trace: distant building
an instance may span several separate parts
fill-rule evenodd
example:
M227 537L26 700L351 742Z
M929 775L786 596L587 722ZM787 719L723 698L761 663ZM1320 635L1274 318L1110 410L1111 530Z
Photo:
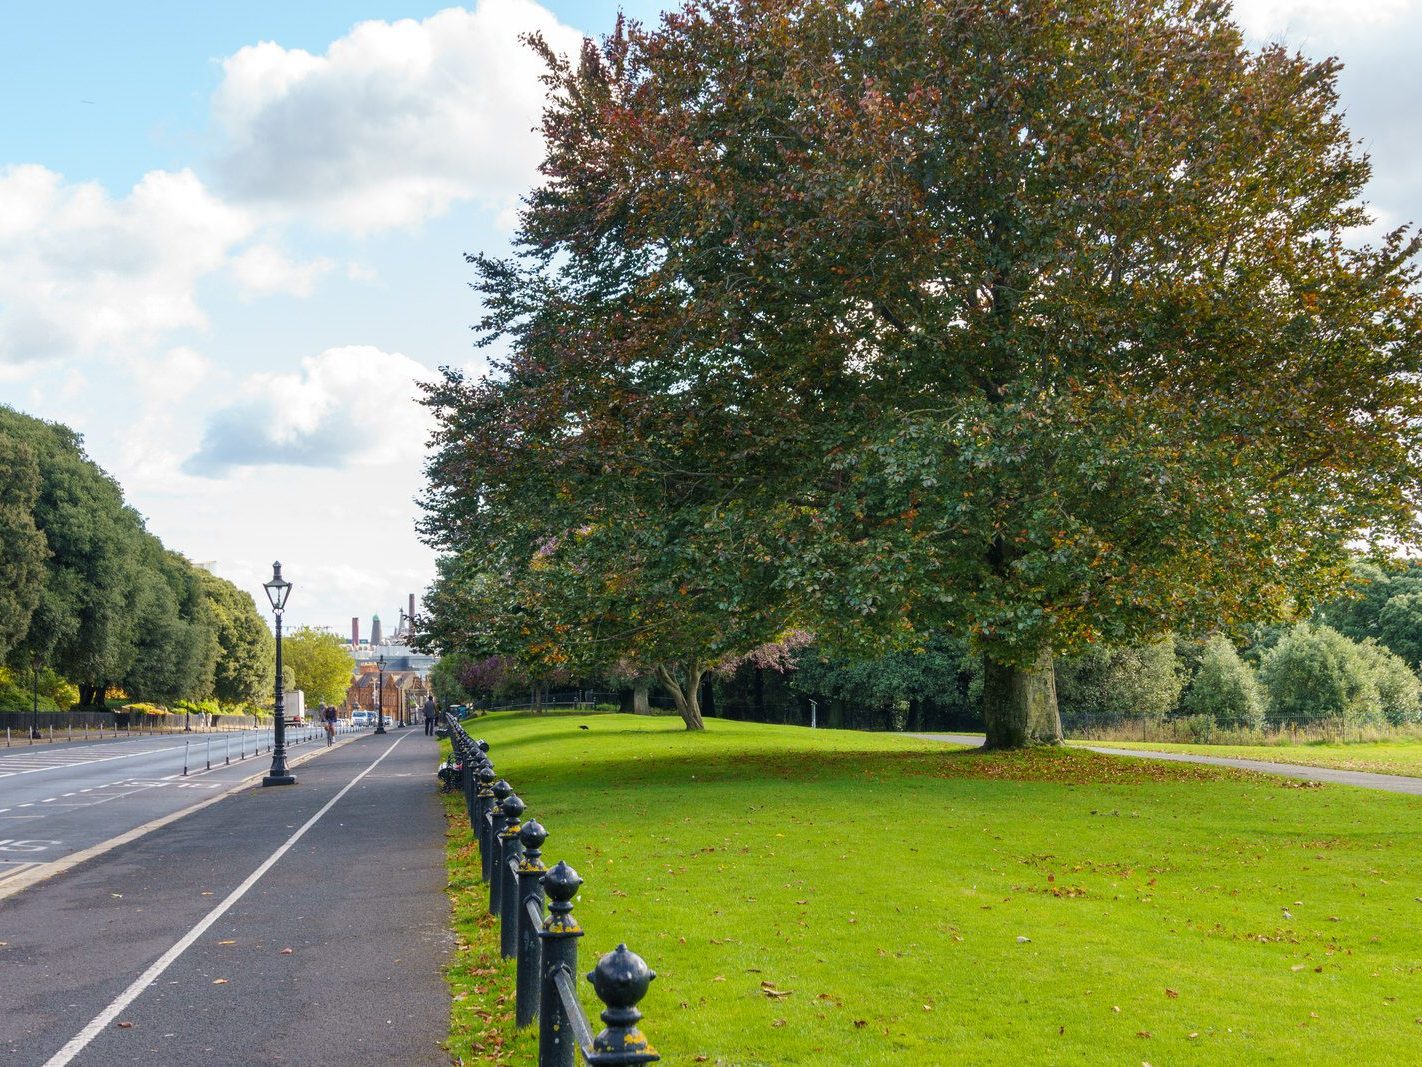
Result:
M419 706L430 692L429 673L438 660L437 656L417 651L410 645L415 635L414 620L415 598L412 593L409 598L409 611L400 610L400 623L394 635L385 637L379 614L373 616L369 643L360 640L359 616L353 618L349 650L354 662L353 678L344 705L347 712L358 709L374 710L378 707L380 695L377 684L383 664L385 711L387 716L398 721L402 708L408 720L410 710Z

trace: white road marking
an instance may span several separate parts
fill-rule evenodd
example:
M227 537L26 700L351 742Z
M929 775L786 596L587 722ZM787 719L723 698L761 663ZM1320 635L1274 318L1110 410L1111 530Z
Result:
M45 1063L44 1067L65 1067L131 1003L159 978L198 938L235 904L349 791L379 765L405 737L399 737L368 767L353 779L297 830L224 900L156 961L72 1039Z

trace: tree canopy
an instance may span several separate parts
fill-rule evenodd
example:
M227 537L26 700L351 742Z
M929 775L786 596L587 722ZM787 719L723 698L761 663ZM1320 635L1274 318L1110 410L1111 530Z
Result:
M309 627L303 627L283 636L283 666L291 671L292 687L303 690L308 702L340 703L344 700L354 673L354 663L346 643L333 633Z
M1338 112L1335 61L1314 62L1275 46L1249 51L1223 5L1210 1L989 0L985 1L701 0L647 27L620 21L611 36L568 59L534 39L549 64L543 181L526 199L513 260L473 256L487 337L512 344L494 380L471 385L452 373L431 397L442 427L426 529L463 570L521 586L540 552L571 594L566 607L545 596L530 633L570 648L589 641L635 655L628 634L658 634L656 654L716 660L797 623L825 640L918 642L926 631L965 637L983 657L983 699L990 746L1060 738L1051 667L1053 655L1282 614L1337 588L1351 544L1417 542L1422 353L1414 235L1399 228L1369 245L1350 244L1369 170Z
M36 419L0 405L0 647L0 656L18 666L41 665L77 684L82 703L102 707L108 688L119 685L134 699L171 703L180 699L205 699L215 694L218 672L232 669L210 598L216 589L237 590L165 548L124 499L121 487L86 455L81 437L65 426ZM241 701L250 698L225 685L219 699Z

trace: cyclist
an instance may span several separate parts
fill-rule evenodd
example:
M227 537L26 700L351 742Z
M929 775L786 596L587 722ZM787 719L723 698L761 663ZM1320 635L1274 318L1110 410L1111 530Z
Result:
M333 745L337 718L337 709L332 705L325 705L322 712L328 745Z

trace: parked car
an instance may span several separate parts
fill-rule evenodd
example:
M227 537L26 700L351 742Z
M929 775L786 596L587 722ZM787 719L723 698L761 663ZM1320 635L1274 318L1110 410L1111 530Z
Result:
M351 725L354 727L363 728L368 727L373 728L376 724L376 715L375 711L358 710L354 710L351 716Z

